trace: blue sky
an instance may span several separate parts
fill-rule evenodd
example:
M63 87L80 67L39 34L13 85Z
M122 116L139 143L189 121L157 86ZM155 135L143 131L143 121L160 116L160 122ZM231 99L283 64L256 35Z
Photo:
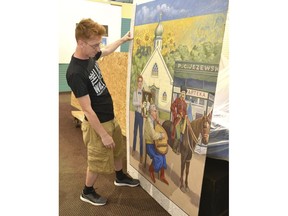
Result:
M172 20L202 15L216 13L226 13L228 9L228 0L158 0L145 3L136 5L135 24L136 26L146 24L158 22L160 12L162 12L162 21Z

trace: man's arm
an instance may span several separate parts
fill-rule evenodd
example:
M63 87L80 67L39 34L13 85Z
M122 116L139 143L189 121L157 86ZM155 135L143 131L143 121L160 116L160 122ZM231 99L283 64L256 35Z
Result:
M136 108L141 106L142 105L138 100L137 95L137 91L135 91L134 90L133 95L132 103Z
M106 56L114 52L118 47L124 43L133 39L133 36L132 38L129 30L123 37L116 41L106 46L101 49L102 53L102 57Z
M110 148L115 146L115 144L112 138L107 132L101 124L98 117L94 111L91 106L91 103L89 95L87 95L77 98L82 109L90 124L97 134L100 136L103 143L105 147L110 147Z
M183 113L183 117L186 116L187 116L187 104L184 100L184 107L183 105L184 108Z
M171 105L170 110L172 112L173 120L174 121L177 117L176 107L178 98L177 97Z
M144 134L145 140L147 140L149 142L153 142L154 140L158 140L163 138L164 137L161 132L156 132L154 128L153 129L153 124L149 118L146 122L146 123L144 127Z

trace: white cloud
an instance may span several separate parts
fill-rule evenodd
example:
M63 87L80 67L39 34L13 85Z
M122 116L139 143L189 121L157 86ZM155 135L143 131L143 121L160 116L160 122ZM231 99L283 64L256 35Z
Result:
M164 14L166 18L170 18L177 17L180 15L178 14L182 14L182 17L184 14L184 18L186 13L187 15L188 11L182 8L180 9L175 9L175 8L170 6L170 5L164 4L160 5L158 6L160 7L157 7L159 11L156 12L159 13L160 13L161 10L163 14Z
M153 8L152 6L148 7L145 4L137 13L137 17L141 23L151 23L158 22L160 15L161 11L163 15L162 17L165 17L165 19L172 19L181 15L180 17L187 17L188 13L188 10L182 8L180 9L176 9L168 4L160 4Z

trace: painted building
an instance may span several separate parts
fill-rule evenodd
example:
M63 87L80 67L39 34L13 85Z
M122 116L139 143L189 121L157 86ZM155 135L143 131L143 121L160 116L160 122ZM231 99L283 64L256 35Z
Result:
M161 23L161 15L157 26L155 30L154 49L141 74L143 77L146 85L148 89L144 89L152 93L153 101L157 106L160 111L170 112L170 108L172 95L173 79L168 69L161 53L162 49L162 43L163 27Z
M204 112L209 113L213 106L214 96L219 68L219 64L213 64L201 63L186 61L176 61L174 71L174 79L171 75L161 53L162 49L163 35L164 30L161 21L161 13L160 18L154 34L154 49L144 68L141 73L144 79L146 89L145 91L151 92L153 101L161 111L170 113L170 109L171 103L180 95L180 86L185 86L188 91L186 95L186 101L189 108L188 113L191 121L202 116Z

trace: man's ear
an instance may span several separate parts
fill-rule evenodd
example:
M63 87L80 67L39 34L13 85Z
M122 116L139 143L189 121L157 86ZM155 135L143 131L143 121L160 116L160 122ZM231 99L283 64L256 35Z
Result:
M84 45L84 40L83 42L80 38L77 42L77 45L81 47L82 49Z

